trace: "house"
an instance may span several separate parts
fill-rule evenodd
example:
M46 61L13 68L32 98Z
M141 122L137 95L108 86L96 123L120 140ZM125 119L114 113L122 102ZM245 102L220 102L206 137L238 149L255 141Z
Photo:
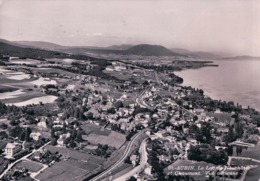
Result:
M171 157L169 156L163 155L159 155L158 158L160 161L166 162L170 162L171 161Z
M197 140L193 139L191 139L190 142L191 145L197 145Z
M17 143L7 143L7 146L6 144L4 151L5 149L4 153L6 156L4 157L9 158L13 158L14 154L15 154L21 151L22 149L21 145Z
M130 122L128 118L121 118L117 121L120 123L129 123Z
M198 114L204 113L204 109L194 109L195 114L196 113L200 113Z
M162 138L166 137L168 134L166 130L161 130L159 131L155 133L154 133L157 137Z
M63 126L63 121L61 121L58 117L53 123L53 128L59 127L60 128L64 127Z
M137 155L133 154L132 156L131 154L130 160L134 168L136 166L139 159L139 157Z
M30 136L33 140L38 141L40 139L41 135L41 133L39 132L32 132L30 135Z
M177 141L176 140L176 138L172 136L166 136L165 139L172 143L173 142Z
M39 123L37 123L37 125L39 128L43 128L46 129L47 127L47 117L43 117L41 118Z
M218 128L217 131L219 133L228 133L229 131L229 129L225 127L221 127L223 128Z
M217 108L214 113L218 113L219 114L223 112L218 108Z
M121 117L122 117L125 116L123 117L129 116L133 113L134 109L124 108L119 108L118 112L116 113Z
M152 176L152 165L151 167L150 165L146 167L144 171L145 173L146 174L150 176Z
M189 128L183 128L183 133L185 134L189 134Z
M64 147L65 145L65 140L70 137L70 133L68 133L60 135L59 139L57 141L57 145L61 147Z
M220 150L224 150L228 148L224 146L215 146L215 149L219 151Z
M135 129L135 125L131 123L121 123L120 129L126 131L131 131Z
M38 151L33 154L33 158L37 160L41 160L40 159L42 155L40 151Z
M76 118L73 118L71 117L65 120L66 125L70 125L71 124L72 125L76 123Z
M62 137L60 137L57 141L57 145L61 147L64 147L65 146L64 142L64 138Z

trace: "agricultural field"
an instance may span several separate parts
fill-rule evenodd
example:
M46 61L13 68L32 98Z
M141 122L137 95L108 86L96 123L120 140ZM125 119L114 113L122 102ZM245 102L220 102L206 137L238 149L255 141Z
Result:
M10 86L0 85L0 93L11 92L18 90L18 89Z
M33 72L50 74L58 74L73 75L78 75L67 71L56 68L51 68L41 67L39 68L30 68Z
M2 173L8 165L9 163L10 162L2 157L0 157L0 173Z
M18 107L24 106L32 104L38 104L43 103L43 104L47 103L51 103L55 101L58 98L55 96L49 95L45 95L47 96L37 97L24 101L16 102L8 103L5 105L14 105Z
M84 62L86 63L86 61L79 60L67 58L63 59L57 58L52 58L50 59L46 59L47 61L51 61L52 62L66 64L70 65L71 63L75 62L79 63Z
M34 104L39 104L40 102L45 103L51 103L55 101L57 97L53 96L46 95L39 91L41 90L37 87L46 84L56 84L58 83L54 80L45 80L45 79L41 77L39 78L33 77L30 75L22 72L0 68L0 73L1 71L0 78L1 85L0 88L0 100L8 105L25 106L25 105Z
M230 113L215 113L207 112L207 114L206 112L207 116L214 117L218 120L221 121L225 121L229 122L233 119L232 118Z
M105 159L84 153L71 149L47 145L46 148L47 149L52 152L58 152L62 154L63 156L69 158L66 160L62 160L58 162L55 162L54 165L46 169L43 173L39 174L36 178L40 180L44 180L49 181L53 180L57 181L72 180L80 180L93 171L101 166L105 161Z
M107 135L103 135L92 133L91 133L87 135L83 135L83 139L88 141L89 142L93 144L100 144L104 145L107 144L108 146L115 147L116 149L120 148L120 147L125 141L125 135L118 133L112 130L110 134L106 136Z
M19 59L15 60L9 60L10 63L15 64L20 64L18 65L25 64L32 65L36 65L41 63L41 61L34 59Z
M39 163L29 160L23 160L21 161L14 166L14 168L19 167L25 167L23 168L28 169L29 172L36 172L43 168L43 166Z
M81 126L81 127L84 131L86 135L90 134L90 133L98 135L102 135L107 136L111 133L111 131L107 129L104 129L100 126L88 123L86 123Z
M81 161L91 163L97 164L97 165L102 163L106 160L102 158L92 155L85 153L80 152L75 150L63 147L57 147L49 145L48 144L45 148L53 153L57 152L61 153L63 156L70 157L72 159Z
M44 170L44 172L39 174L36 178L36 179L44 181L56 181L73 180L73 181L82 180L82 179L83 176L89 173L89 170L77 167L78 166L73 165L66 161L59 161L61 162L56 162L53 166L49 167L48 168Z
M104 70L103 72L116 77L121 80L129 80L132 76L131 72L129 75L129 70L117 71L112 71Z

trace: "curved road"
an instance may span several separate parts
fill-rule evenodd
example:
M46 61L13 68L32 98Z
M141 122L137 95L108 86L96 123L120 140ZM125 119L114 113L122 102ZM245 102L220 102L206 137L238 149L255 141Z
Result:
M147 163L148 159L148 156L146 150L146 143L147 137L146 139L142 141L140 148L140 153L141 157L140 164L136 167L132 169L132 170L116 179L113 180L115 181L119 181L126 180L137 173L141 172L145 167Z
M96 181L100 179L107 174L108 174L114 169L120 165L120 164L124 162L125 158L126 159L130 152L134 142L143 131L140 132L133 136L131 140L127 146L127 147L124 153L120 159L109 168L103 172L99 175L90 180L91 181Z

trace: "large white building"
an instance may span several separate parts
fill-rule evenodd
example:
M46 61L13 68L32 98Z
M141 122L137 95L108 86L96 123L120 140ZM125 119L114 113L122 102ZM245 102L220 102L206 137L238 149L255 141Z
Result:
M14 154L19 153L17 152L21 151L22 148L20 144L14 143L8 143L5 148L4 150L4 154L7 155L4 157L9 158L13 158Z

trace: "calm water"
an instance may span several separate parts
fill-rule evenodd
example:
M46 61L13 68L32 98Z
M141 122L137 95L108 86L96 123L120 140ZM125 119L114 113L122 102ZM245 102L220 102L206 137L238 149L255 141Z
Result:
M260 61L248 60L242 61L214 61L214 65L215 64L219 65L219 67L207 67L199 69L191 70L186 70L179 72L175 73L185 79L183 85L190 86L196 88L200 88L204 90L205 94L215 99L220 99L228 101L233 101L240 104L244 106L249 106L254 108L260 111Z

